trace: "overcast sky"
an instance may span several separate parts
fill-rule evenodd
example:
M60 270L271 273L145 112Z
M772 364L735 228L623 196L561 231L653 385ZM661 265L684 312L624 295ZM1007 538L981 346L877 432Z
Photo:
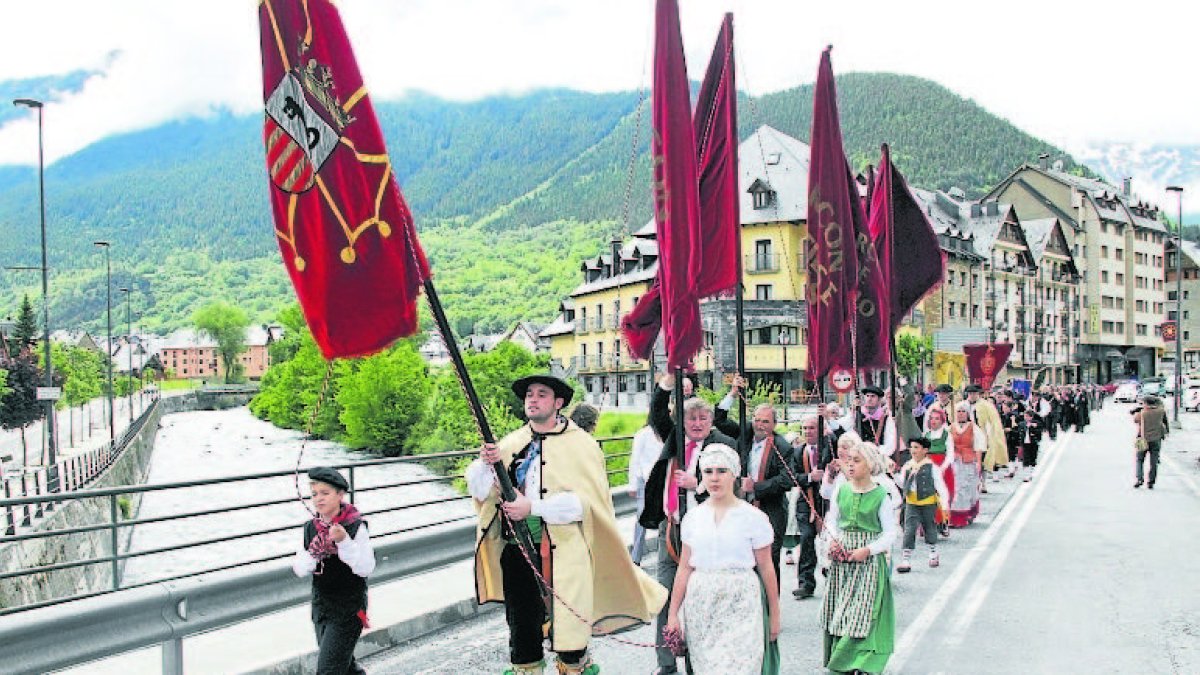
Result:
M836 2L793 0L680 0L691 77L700 79L723 11L734 11L740 87L759 94L813 81L821 48L834 43L834 71L891 71L929 78L1005 117L1030 133L1075 150L1091 140L1200 144L1194 25L1178 0L1107 3L1053 0L1011 0L1002 3L929 0ZM47 156L53 160L113 133L148 127L171 119L229 109L242 114L262 109L256 1L252 0L7 0L0 32L0 81L90 69L104 70L79 93L45 108ZM654 0L342 0L339 4L368 86L377 99L397 98L413 88L460 100L553 85L603 92L648 87ZM36 162L36 135L29 117L0 127L0 164Z

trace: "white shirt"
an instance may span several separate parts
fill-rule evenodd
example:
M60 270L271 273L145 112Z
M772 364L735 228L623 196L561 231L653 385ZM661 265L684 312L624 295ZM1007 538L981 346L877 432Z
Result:
M748 471L747 476L756 481L760 473L764 459L764 455L766 439L765 437L761 440L753 440L748 465ZM753 501L753 492L746 496L749 501Z
M756 564L754 550L772 545L774 538L774 533L768 518L763 512L743 501L737 500L734 505L730 506L719 523L715 520L715 511L710 502L706 502L688 511L683 521L681 533L682 540L691 550L690 563L693 568L699 570L734 569L753 569Z
M884 502L889 502L894 510L898 511L904 504L904 500L899 488L894 481L888 479L886 475L872 476L876 484L883 486L888 493L888 497ZM839 472L834 479L830 479L831 474L826 473L819 492L822 498L831 502L839 489L848 482L844 474Z
M352 572L358 576L366 578L375 570L376 562L365 522L359 526L353 538L348 537L341 541L336 543L338 558L348 565ZM313 573L317 566L317 560L309 553L307 549L302 547L296 551L292 564L293 572L299 577L303 577Z
M658 438L651 427L647 424L634 435L628 471L630 485L636 485L646 482L654 465L661 454L664 442Z
M583 506L578 496L568 491L542 497L541 488L541 461L534 461L526 474L524 485L518 486L531 503L530 515L539 516L548 524L559 525L583 521ZM476 500L482 502L494 497L498 498L495 487L495 475L491 466L476 458L468 467L465 473L469 491Z
M890 550L899 529L893 501L890 495L881 500L878 515L882 530L878 537L867 546L871 554L875 555ZM829 500L829 508L825 517L825 526L834 539L840 540L842 533L839 528L840 509L836 498ZM847 485L846 489L854 489L852 485ZM845 483L844 477L839 476L843 481Z
M887 414L882 436L877 444L884 457L891 457L894 453L896 446L896 429L893 416ZM837 422L842 429L859 434L859 429L856 425L856 411L852 410ZM875 443L875 438L862 437L864 441Z

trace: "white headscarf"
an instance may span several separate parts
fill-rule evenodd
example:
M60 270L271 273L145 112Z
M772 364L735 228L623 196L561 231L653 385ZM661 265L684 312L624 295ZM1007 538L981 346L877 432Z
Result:
M699 460L699 465L702 470L710 468L721 467L728 469L734 476L740 476L741 470L741 463L738 453L726 444L714 443L705 447L701 453Z

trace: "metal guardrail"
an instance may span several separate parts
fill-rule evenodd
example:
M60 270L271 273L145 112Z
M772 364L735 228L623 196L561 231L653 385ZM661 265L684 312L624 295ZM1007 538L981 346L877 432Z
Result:
M8 510L40 510L56 503L94 499L108 500L107 521L62 528L0 536L0 545L30 540L104 532L109 554L84 559L64 561L0 573L0 582L11 583L38 575L96 565L110 565L111 587L0 609L0 616L20 613L121 591L188 579L213 572L280 560L291 556L294 551L289 548L269 555L235 561L217 568L152 579L131 584L122 584L121 567L127 560L218 544L297 529L299 524L291 521L281 526L252 528L234 535L197 539L178 544L121 552L122 530L142 525L170 522L292 503L298 499L294 492L275 498L248 502L220 508L202 509L147 518L122 519L118 499L132 495L234 483L264 481L294 478L293 469L160 484L132 485L12 499L0 499L0 508ZM454 452L379 459L334 465L346 472L350 485L348 497L352 503L363 493L455 481L461 474L431 476L365 486L359 480L363 469L390 465L447 462L476 455L475 451ZM368 517L410 509L467 501L467 495L453 495L409 503L390 504L363 512ZM463 517L437 519L391 530L381 530L372 536L379 538L416 531L469 518ZM627 451L605 453L610 478L627 470L617 460L630 456ZM631 441L632 435L598 439L602 447L611 443Z
M150 585L23 613L20 621L0 621L0 661L8 673L40 673L62 669L138 649L162 645L162 672L171 675L183 673L183 639L304 603L309 600L310 584L295 577L287 563L281 563L261 571L233 570ZM371 578L373 585L397 580L465 560L474 555L474 519L434 530L375 544L377 567ZM612 498L619 516L634 512L636 501L623 489L614 489Z

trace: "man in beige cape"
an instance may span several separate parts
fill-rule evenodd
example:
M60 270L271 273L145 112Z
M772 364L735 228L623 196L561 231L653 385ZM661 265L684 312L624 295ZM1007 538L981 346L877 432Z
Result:
M983 470L989 473L1008 464L1009 460L1003 424L998 410L991 400L983 396L983 389L979 385L971 384L964 389L968 400L972 407L974 421L985 433L987 440L987 451L983 459Z
M548 637L557 658L557 673L599 674L587 653L590 636L619 632L651 621L666 601L668 591L634 565L617 530L603 453L594 439L559 413L572 399L573 389L560 379L543 374L518 379L511 388L523 400L528 423L494 444L485 444L478 459L469 466L465 475L479 514L475 566L477 602L504 602L510 634L510 667L505 673L524 675L544 673L543 639ZM519 493L515 501L501 503L491 464L502 461ZM511 523L522 519L530 529L537 549L526 559L513 537ZM555 591L552 604L543 598L530 561Z

